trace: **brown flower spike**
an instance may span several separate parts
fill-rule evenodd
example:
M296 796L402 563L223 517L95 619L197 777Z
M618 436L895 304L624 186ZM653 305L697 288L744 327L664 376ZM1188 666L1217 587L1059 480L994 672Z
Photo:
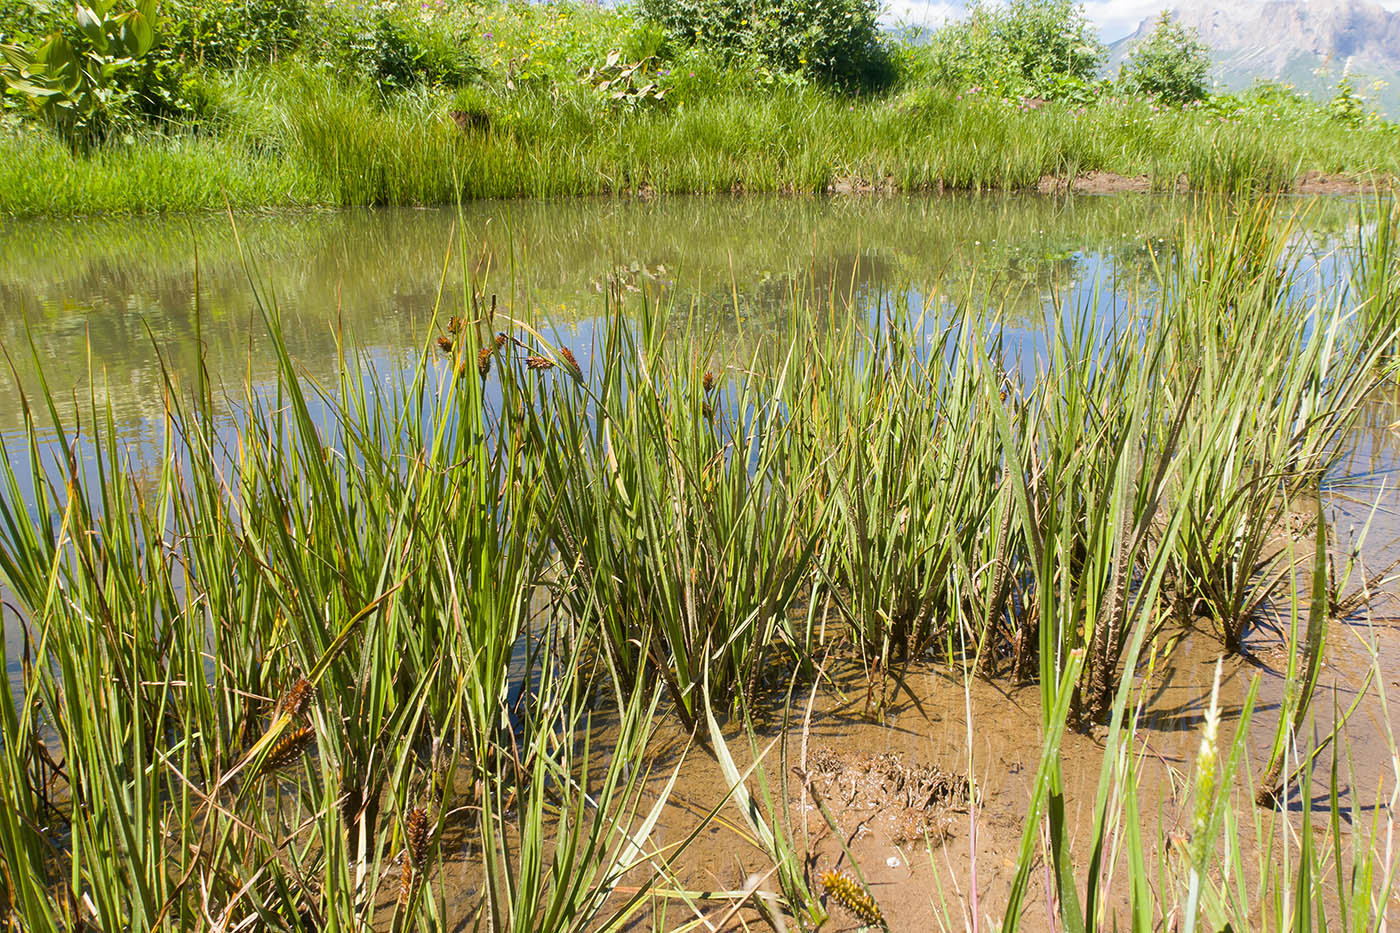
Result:
M410 864L416 867L422 867L426 857L428 836L428 818L426 809L422 807L415 807L408 812L405 819L405 839L406 845L405 852Z
M265 761L265 770L277 770L292 764L302 756L314 740L314 730L309 726L302 726L289 732L273 745Z
M305 678L298 678L286 691L277 704L277 712L285 714L293 718L300 716L305 710L309 702L314 688L310 681Z
M401 859L402 871L399 901L401 905L407 905L411 902L417 878L426 857L428 834L427 811L421 807L415 807L409 811L405 818L405 846Z

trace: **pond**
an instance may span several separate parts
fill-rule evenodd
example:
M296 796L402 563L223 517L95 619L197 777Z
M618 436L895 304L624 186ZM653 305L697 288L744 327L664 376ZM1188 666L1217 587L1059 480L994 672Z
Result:
M1035 357L1043 323L1071 310L1109 319L1152 305L1155 270L1171 263L1184 230L1230 210L1225 204L1164 195L1081 197L956 195L935 197L699 198L470 203L459 208L399 209L168 218L108 218L0 223L0 335L9 363L0 374L0 441L9 457L24 457L24 407L42 372L64 415L86 421L88 400L110 407L120 437L142 456L159 450L166 380L190 386L202 335L209 374L234 397L245 379L267 379L274 370L261 308L276 308L290 350L309 378L332 384L350 346L385 364L412 362L446 331L450 318L492 306L499 316L534 322L584 357L611 295L667 305L676 319L711 335L721 356L741 361L764 340L789 328L795 307L826 313L839 326L899 305L937 318L951 307L992 307L1013 352ZM1389 563L1400 535L1395 399L1381 396L1371 402L1326 493L1340 555L1369 520L1364 553L1369 571ZM950 721L930 741L951 757L964 740L961 703L980 725L996 720L1005 697L980 681L969 693L938 673L924 673L906 705L891 707L891 729L860 722L851 704L826 709L818 731L827 739L916 755L915 733L942 710ZM1143 722L1168 770L1189 760L1202 721L1218 644L1198 637L1175 657ZM1021 828L1016 811L1039 738L1034 716L988 733L986 760L1006 773L979 777L997 801L987 832L1010 850ZM1349 273L1332 248L1355 235L1358 203L1337 199L1310 203L1294 235L1307 273L1296 288L1335 292ZM1400 723L1384 704L1366 703L1350 728L1359 787L1370 794L1387 765L1384 743L1367 741ZM1345 703L1372 664L1341 624L1329 644L1330 685ZM1262 669L1264 709L1286 692L1279 660L1266 654L1228 668L1226 709L1238 711L1248 677ZM1078 735L1066 747L1086 765L1070 784L1090 795L1098 748ZM1400 639L1383 618L1374 633L1383 669L1400 661ZM21 641L7 613L5 640L12 686L20 676Z
M0 338L23 382L34 376L28 341L56 391L89 384L125 428L138 434L161 414L162 364L178 377L190 375L198 306L214 378L240 382L248 368L266 365L264 327L253 297L257 287L280 309L292 353L318 378L335 371L337 331L347 343L391 355L423 346L436 308L438 329L461 310L468 289L499 298L501 312L566 327L600 313L610 283L628 293L642 290L734 338L748 341L784 323L798 289L822 307L851 298L868 308L897 289L917 308L929 303L996 301L1010 318L1037 318L1053 297L1074 308L1094 289L1105 308L1138 282L1200 205L1172 197L947 196L816 199L768 198L669 198L647 201L478 202L452 208L361 210L322 213L156 218L148 217L0 223ZM8 367L0 377L0 432L10 435L20 424L15 381ZM1354 205L1331 201L1314 210L1313 229L1340 232L1354 219Z

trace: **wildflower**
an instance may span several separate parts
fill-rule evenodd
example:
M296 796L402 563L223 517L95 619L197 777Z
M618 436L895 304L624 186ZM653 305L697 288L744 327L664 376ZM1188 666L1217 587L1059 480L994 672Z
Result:
M561 347L558 352L563 359L567 367L576 375L581 375L581 368L576 359L569 348L565 347Z
M428 832L426 811L419 806L409 811L405 819L405 848L401 857L402 871L399 901L401 905L408 905L414 892L418 873L422 866L426 853Z

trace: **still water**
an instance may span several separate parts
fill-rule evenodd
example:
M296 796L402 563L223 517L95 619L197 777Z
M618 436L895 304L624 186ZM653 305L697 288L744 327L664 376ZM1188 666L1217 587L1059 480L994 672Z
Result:
M316 376L330 375L338 364L336 337L380 355L410 352L430 338L435 308L440 328L471 291L497 296L500 312L568 329L602 312L610 285L663 302L743 344L786 320L796 288L818 305L856 314L895 294L917 308L959 301L996 302L1010 319L1038 317L1054 297L1076 307L1092 292L1107 307L1138 286L1182 226L1208 207L1170 197L951 196L910 198L670 198L651 201L478 202L458 209L401 209L265 215L92 219L0 223L0 341L11 362L0 371L0 434L12 438L21 425L18 381L32 390L36 359L57 394L89 393L112 405L120 427L137 435L148 430L161 414L162 364L178 377L192 372L198 311L213 377L235 386L267 365L264 328L255 293L280 310L292 353ZM1340 232L1354 220L1355 206L1333 201L1313 208L1309 229Z
M1138 296L1185 226L1225 207L1169 196L1053 197L960 195L939 197L753 198L669 198L647 201L478 202L458 208L369 210L229 216L101 218L0 223L0 341L8 361L0 369L0 447L12 456L23 447L23 398L33 399L41 371L69 421L88 420L89 401L110 406L119 432L133 447L154 450L161 426L166 375L188 386L202 333L210 375L235 395L246 378L271 371L262 308L277 308L292 354L316 380L332 377L344 358L339 346L357 346L379 360L411 359L475 294L507 316L534 321L583 341L612 292L667 304L678 315L712 331L737 354L786 323L798 292L807 305L856 319L891 301L934 310L955 303L995 304L1010 328L1039 321L1060 306L1110 313ZM1356 204L1336 199L1310 204L1303 230L1326 277L1326 243L1355 229ZM1365 442L1368 476L1382 475L1395 464L1395 447L1382 414ZM13 665L19 654L12 627L6 626L7 654Z

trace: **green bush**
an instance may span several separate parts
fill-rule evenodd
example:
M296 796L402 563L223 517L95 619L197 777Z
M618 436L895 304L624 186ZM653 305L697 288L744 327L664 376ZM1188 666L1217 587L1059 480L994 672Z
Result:
M645 18L659 25L680 45L718 51L730 59L754 63L754 67L852 89L874 89L888 84L893 75L892 61L878 30L879 3L875 0L641 0L640 9Z
M1326 104L1326 112L1330 118L1341 125L1353 128L1361 126L1367 118L1362 99L1357 93L1351 77L1343 76L1339 82L1334 97Z
M1081 6L1069 0L1012 0L1004 6L993 6L974 0L967 18L933 32L926 53L928 59L923 71L931 81L953 88L983 87L1007 97L1039 97L1080 102L1098 90L1097 72L1106 52Z
M1207 95L1206 79L1210 61L1208 50L1200 40L1197 30L1173 22L1170 12L1165 10L1160 15L1151 34L1133 48L1122 70L1122 81L1129 90L1154 97L1168 103L1184 104L1202 99Z
M401 90L422 84L455 87L469 81L481 72L466 44L467 36L453 21L417 6L406 6L387 0L377 3L356 6L352 11L331 3L321 7L304 43L306 53L314 62L331 65L370 82L382 92Z

